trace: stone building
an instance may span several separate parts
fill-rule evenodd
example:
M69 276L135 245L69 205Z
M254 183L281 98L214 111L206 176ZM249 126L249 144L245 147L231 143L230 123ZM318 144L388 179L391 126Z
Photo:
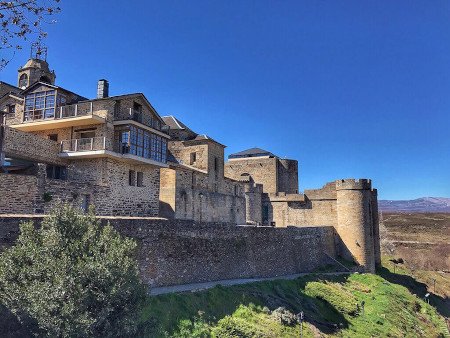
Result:
M162 119L168 127L168 132L171 138L168 143L169 155L168 163L170 168L161 168L160 205L160 215L167 218L190 219L197 221L218 222L226 222L234 224L246 224L245 190L243 185L238 181L224 177L224 146L207 135L201 135L197 134L176 118L172 116L166 116Z
M161 117L142 93L109 96L109 83L105 80L98 80L96 98L88 99L55 84L56 74L39 54L19 69L17 86L0 81L0 117L4 116L5 128L0 129L0 154L5 156L0 166L0 214L45 214L60 201L73 204L85 210L92 204L100 216L158 216L173 222L222 223L235 225L250 224L285 228L289 226L315 228L321 228L316 231L305 229L304 233L326 233L326 247L330 247L330 234L333 233L336 248L328 250L357 263L367 271L373 271L380 262L377 193L368 179L345 179L328 183L320 189L309 190L299 193L298 164L296 160L284 159L257 147L230 155L226 164L224 157L225 146L207 135L196 133L174 116ZM307 239L302 238L303 247Z
M100 215L158 216L159 211L159 196L160 168L167 168L167 141L170 137L163 129L164 122L143 94L135 93L109 97L108 92L108 83L105 79L98 82L96 99L88 99L54 84L55 73L49 70L48 63L37 56L28 61L19 71L17 87L2 84L3 95L0 99L0 110L6 114L2 147L6 158L2 167L6 173L0 174L0 189L2 193L0 208L1 213L45 213L58 201L73 203L84 209L93 204Z

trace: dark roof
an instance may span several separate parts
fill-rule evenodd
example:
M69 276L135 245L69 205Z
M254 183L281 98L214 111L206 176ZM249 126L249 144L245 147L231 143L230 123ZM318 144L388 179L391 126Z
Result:
M191 130L188 127L176 118L174 116L170 115L171 116L162 116L163 122L171 128L169 129L176 130Z
M230 159L235 158L239 158L258 157L267 157L265 156L273 157L277 157L272 153L263 149L259 148L251 148L237 153L231 154L227 157Z
M16 94L20 92L21 90L21 89L15 86L2 81L0 81L0 97L4 96L4 95L12 93Z
M201 134L203 135L197 135L194 139L186 141L185 142L203 141L210 141L215 143L223 147L227 147L226 146L217 141L205 134Z

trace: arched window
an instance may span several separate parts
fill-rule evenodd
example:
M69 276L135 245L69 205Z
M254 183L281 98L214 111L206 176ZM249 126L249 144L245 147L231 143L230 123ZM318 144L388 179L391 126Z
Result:
M27 74L22 74L19 79L19 87L22 88L27 87L28 83L28 78Z
M50 79L46 76L41 76L39 81L46 83L51 83Z

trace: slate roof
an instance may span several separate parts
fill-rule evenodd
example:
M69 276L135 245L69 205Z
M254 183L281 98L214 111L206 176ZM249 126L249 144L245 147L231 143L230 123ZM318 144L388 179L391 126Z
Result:
M4 95L12 93L14 94L18 94L21 90L21 89L15 86L5 82L1 81L0 82L0 97L4 96Z
M237 153L231 154L227 157L230 159L237 158L259 157L267 157L265 156L273 157L277 157L277 156L270 152L260 148L251 148Z
M170 115L171 116L162 116L161 118L163 119L164 123L170 127L170 129L177 130L190 130L190 128L189 128L176 118L174 116Z

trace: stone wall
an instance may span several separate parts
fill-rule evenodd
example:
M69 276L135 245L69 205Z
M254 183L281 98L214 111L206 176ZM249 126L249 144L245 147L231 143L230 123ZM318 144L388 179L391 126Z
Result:
M299 186L298 177L298 164L297 160L279 159L277 163L278 177L278 191L293 194L298 193Z
M265 199L263 204L267 206L269 213L269 222L275 222L275 226L279 227L294 226L335 226L337 223L336 200L311 200L307 199L303 202L293 201L272 201L269 199Z
M58 157L60 147L58 143L44 138L38 135L21 131L9 127L5 127L5 131L4 150L7 157L14 157L31 161L47 163L59 165L63 165L67 163L66 161Z
M264 193L278 193L278 181L277 158L254 158L252 159L247 159L231 160L225 163L225 176L235 180L242 180L242 174L250 174L255 183L263 184L263 189Z
M0 201L0 212L6 214L30 214L35 212L37 205L37 200L39 195L38 184L38 180L36 176L26 175L12 175L0 173L0 190L1 194Z
M218 180L211 188L210 175L197 171L179 167L175 167L171 169L167 168L161 168L160 209L160 215L167 218L186 219L190 219L202 222L217 222L219 221L234 224L245 224L245 213L246 209L243 185L238 182L227 179Z
M192 145L188 146L183 144L183 141L168 141L168 148L171 154L182 164L189 165L200 170L207 172L208 170L208 144L202 144ZM195 154L195 162L191 162L191 154Z
M157 216L159 208L159 169L148 165L136 165L104 158L96 159L77 160L67 167L67 180L53 179L46 178L46 164L39 164L36 175L0 174L0 190L3 194L0 203L0 213L14 213L18 214L47 213L58 203L63 202L79 207L88 202L96 207L97 213L101 215ZM143 186L130 186L128 178L129 170L143 173ZM52 199L46 201L44 195Z
M124 219L113 218L101 220L104 225L108 222L124 235L136 239L139 244L138 257L142 279L151 286L163 286L228 279L260 277L272 277L312 271L333 261L327 256L336 257L335 233L332 227L289 228L281 229L262 227L245 227L227 226L219 223L195 224L189 221L156 219ZM18 234L18 223L25 218L0 217L0 247L12 245ZM39 223L40 219L34 217L35 222Z

